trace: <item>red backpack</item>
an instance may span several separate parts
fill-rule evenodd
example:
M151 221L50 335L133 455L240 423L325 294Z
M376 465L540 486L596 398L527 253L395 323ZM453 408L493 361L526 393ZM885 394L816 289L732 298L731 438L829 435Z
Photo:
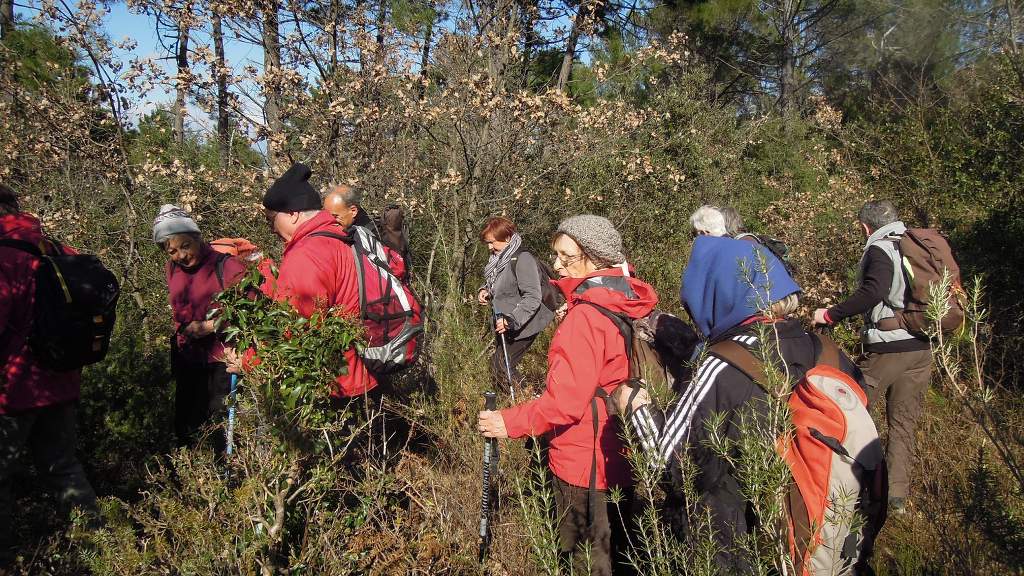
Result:
M339 239L351 248L355 259L360 303L360 317L367 331L367 343L359 352L368 370L376 374L388 374L403 370L414 364L420 353L423 329L422 307L411 288L400 280L399 276L404 269L404 263L398 254L385 246L368 229L358 226L350 226L343 235L326 232L315 232L309 236L321 236Z
M794 387L788 399L793 425L793 436L780 439L779 447L793 480L786 497L788 543L796 576L833 576L851 574L855 565L870 557L875 538L885 521L887 494L887 471L877 431L868 411L866 397L859 384L839 369L839 348L827 336L814 335L820 346L815 364ZM742 372L759 385L765 380L763 364L751 351L731 339L712 346L709 352Z

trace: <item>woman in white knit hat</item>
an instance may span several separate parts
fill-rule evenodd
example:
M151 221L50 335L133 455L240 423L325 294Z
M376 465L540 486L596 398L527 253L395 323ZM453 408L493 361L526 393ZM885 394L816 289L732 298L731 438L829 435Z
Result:
M193 445L201 428L215 415L224 411L224 400L230 388L230 379L222 359L224 346L216 331L216 322L210 318L214 296L240 279L245 270L245 264L237 258L216 252L203 240L199 227L186 211L167 203L161 207L153 225L153 240L167 255L166 275L173 318L174 332L171 338L171 355L172 371L175 381L175 432L180 445ZM224 447L219 434L212 445L219 451Z
M607 218L591 215L569 217L560 224L552 242L554 270L562 277L556 283L567 299L567 314L552 339L549 351L546 389L540 397L504 410L480 412L478 426L484 436L497 438L535 436L551 432L549 459L559 523L560 547L565 560L573 559L579 569L585 562L580 551L584 543L589 543L591 573L601 575L631 573L625 556L628 539L623 528L635 525L631 517L633 479L621 440L609 418L604 401L598 398L599 391L611 394L619 384L628 379L628 358L625 340L610 315L623 315L636 319L651 313L658 299L652 286L624 274L622 238ZM624 497L615 504L607 502L612 489L619 489Z

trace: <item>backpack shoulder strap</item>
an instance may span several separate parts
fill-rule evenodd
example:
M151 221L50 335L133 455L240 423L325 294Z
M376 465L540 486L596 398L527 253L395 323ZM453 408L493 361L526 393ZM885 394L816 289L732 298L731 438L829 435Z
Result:
M709 350L710 354L726 362L744 374L760 387L764 389L765 373L763 363L749 350L737 342L730 339L712 345Z
M332 238L343 242L350 245L354 243L354 239L350 236L348 236L331 232L320 231L318 232L314 232L308 235L308 237L323 237Z
M8 247L28 253L38 258L42 258L43 254L39 246L33 244L27 241L14 239L0 239L0 247Z
M817 340L820 345L820 350L815 363L826 365L841 371L840 360L840 350L838 346L830 337L825 334L820 333L811 335Z
M219 253L215 265L215 272L222 292L225 289L224 270L225 261L231 256L226 253Z
M624 339L626 347L627 357L631 363L633 362L632 351L633 328L631 323L628 319L617 313L601 305L588 300L580 299L578 303L584 303L596 309L614 324Z
M525 250L521 245L520 248L513 253L508 262L508 266L510 267L513 277L518 286L517 264L520 256Z

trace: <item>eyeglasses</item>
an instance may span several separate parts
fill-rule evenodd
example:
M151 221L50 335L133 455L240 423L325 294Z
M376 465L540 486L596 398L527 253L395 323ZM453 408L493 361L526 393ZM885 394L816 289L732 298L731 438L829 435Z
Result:
M549 256L552 261L558 260L564 268L575 262L581 259L585 256L583 253L572 255L567 255L563 256L552 252Z

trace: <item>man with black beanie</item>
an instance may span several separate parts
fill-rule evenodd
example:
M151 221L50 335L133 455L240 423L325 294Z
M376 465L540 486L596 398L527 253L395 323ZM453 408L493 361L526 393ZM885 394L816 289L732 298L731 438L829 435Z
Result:
M343 313L358 317L360 312L359 293L355 259L351 250L337 239L314 233L345 234L331 214L321 209L321 199L309 182L312 172L308 166L297 162L274 182L263 198L264 211L269 227L286 243L275 287L265 284L264 289L273 299L289 301L301 315L308 317L319 307L340 307ZM348 369L346 373L338 376L332 394L335 398L344 399L363 395L377 387L377 380L367 369L354 349L344 351Z

